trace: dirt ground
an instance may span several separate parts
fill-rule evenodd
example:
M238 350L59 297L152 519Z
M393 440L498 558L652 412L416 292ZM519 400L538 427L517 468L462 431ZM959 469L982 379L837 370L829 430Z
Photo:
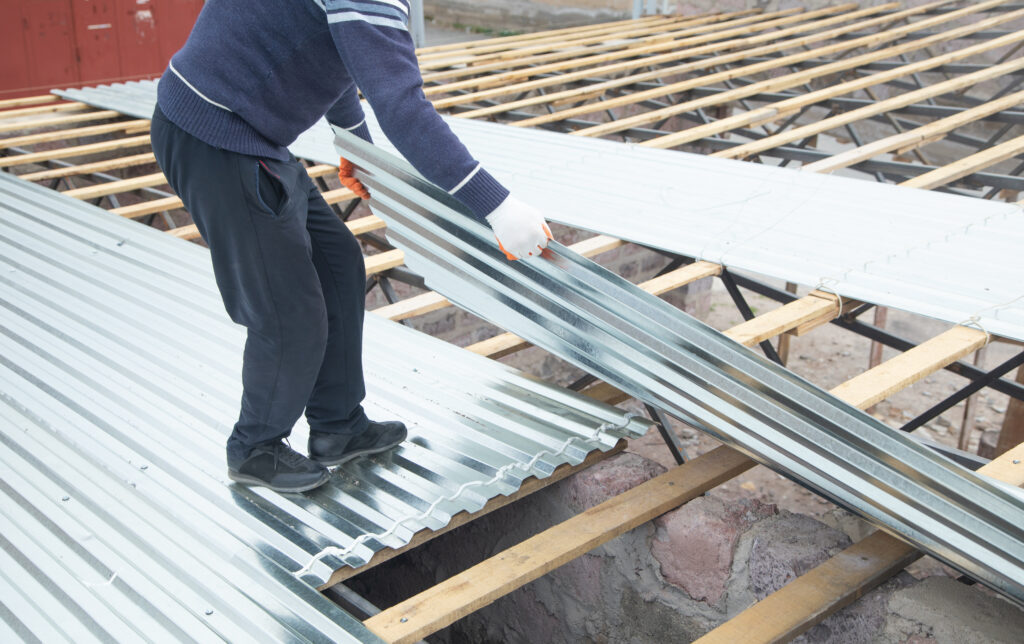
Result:
M792 338L787 366L798 375L827 390L867 370L871 341L833 325L825 325L801 337ZM754 498L790 511L810 515L847 530L866 532L871 527L848 518L831 503L763 466L757 467L717 488L709 494L728 500ZM913 433L917 436L956 447L962 426L970 433L969 451L976 452L982 431L1000 429L1008 402L1008 396L989 390L978 393L970 418L964 423L965 405L963 401ZM889 426L897 428L965 385L967 380L948 371L942 371L928 377L875 406L870 413ZM886 329L913 342L921 342L950 328L950 324L889 309ZM724 288L716 283L707 322L722 331L743 321ZM668 466L674 463L659 434L653 428L647 435L632 442L629 450ZM676 429L690 457L705 453L720 444L712 438L678 422ZM1015 347L994 342L985 352L980 367L991 368L1013 356ZM936 574L958 574L926 556L909 570L917 577ZM780 306L765 297L743 292L756 315ZM897 355L896 350L884 349L882 361ZM869 311L860 319L871 323L873 313ZM973 362L977 355L971 354L965 361ZM807 289L800 289L797 295L804 295Z

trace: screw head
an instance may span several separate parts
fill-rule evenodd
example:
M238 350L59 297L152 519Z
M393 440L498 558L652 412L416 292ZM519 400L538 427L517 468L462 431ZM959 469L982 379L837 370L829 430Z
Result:
M213 614L215 612L211 609L206 609L205 611L205 615L209 616Z
M65 502L69 501L70 497L65 495L66 496L63 496L61 500L64 502Z
M403 623L404 623L408 622L408 618L404 617L402 617L401 619L400 617L400 622Z
M1013 459L1012 463L1016 465L1021 463L1021 460L1019 459Z

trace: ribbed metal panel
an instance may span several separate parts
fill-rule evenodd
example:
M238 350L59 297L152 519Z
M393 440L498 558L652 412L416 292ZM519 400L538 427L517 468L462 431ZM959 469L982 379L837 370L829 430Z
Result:
M314 590L339 566L363 564L380 548L404 546L419 529L444 527L456 512L479 510L491 497L514 492L527 476L547 477L559 464L581 462L593 449L608 450L622 437L646 430L646 422L391 322L368 316L365 337L369 415L376 418L400 418L410 426L410 439L392 453L342 466L327 486L307 495L282 495L228 483L222 447L237 411L243 331L228 320L217 294L207 250L0 172L0 640L110 640L349 641L373 639L363 626ZM347 548L345 556L324 558L302 579L294 574L328 545ZM292 439L301 450L308 428L298 427Z
M990 333L1024 341L1024 240L1024 217L1019 206L844 177L801 172L763 165L457 118L445 120L487 168L520 197L538 205L554 221L737 268L956 323L973 318ZM155 80L56 93L68 98L148 119L155 103ZM322 120L290 146L295 155L322 163L337 163L331 131ZM375 141L393 152L367 108L368 120Z
M362 169L359 177L371 192L378 213L387 221L389 238L405 251L407 264L425 278L428 285L463 307L515 333L654 406L666 410L954 566L1024 604L1024 499L957 465L673 307L555 242L542 258L504 262L488 228L464 214L458 201L419 177L407 163L347 134L348 158Z

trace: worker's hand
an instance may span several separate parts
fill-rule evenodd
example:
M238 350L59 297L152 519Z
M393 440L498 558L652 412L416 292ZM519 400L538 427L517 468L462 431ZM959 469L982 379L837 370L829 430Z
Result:
M538 210L522 202L510 195L486 218L493 231L501 249L510 261L540 253L547 245L552 236L543 216Z
M370 196L369 192L360 181L353 176L355 166L350 162L341 156L339 164L339 178L342 184L361 198L365 200L369 200Z

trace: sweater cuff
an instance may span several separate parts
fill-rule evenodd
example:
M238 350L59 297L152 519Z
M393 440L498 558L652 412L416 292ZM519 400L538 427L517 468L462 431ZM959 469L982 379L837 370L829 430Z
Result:
M509 196L509 191L503 186L489 173L481 166L470 179L451 194L468 207L476 217L482 220L502 203Z

